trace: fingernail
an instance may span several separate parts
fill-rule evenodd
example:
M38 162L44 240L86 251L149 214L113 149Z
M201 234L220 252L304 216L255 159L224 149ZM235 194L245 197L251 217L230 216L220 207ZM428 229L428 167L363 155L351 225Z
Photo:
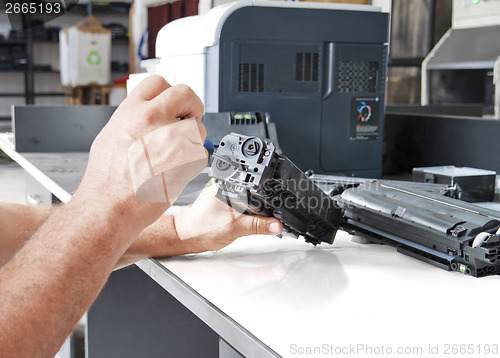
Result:
M271 234L280 234L281 232L280 226L278 222L274 221L269 225L268 230Z

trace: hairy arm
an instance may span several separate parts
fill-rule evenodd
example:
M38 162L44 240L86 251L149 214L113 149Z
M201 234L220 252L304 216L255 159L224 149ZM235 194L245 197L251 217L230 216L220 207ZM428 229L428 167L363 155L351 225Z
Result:
M215 186L210 186L202 191L194 203L182 212L174 216L164 215L158 220L143 231L119 260L117 268L131 264L139 260L150 257L166 257L208 251L216 251L226 246L239 237L257 234L266 235L279 235L283 229L281 222L275 218L249 215L243 215L215 198Z
M0 307L0 356L5 357L15 356L44 357L53 356L62 342L97 295L119 258L130 244L141 228L136 225L115 225L116 222L131 222L131 213L119 206L100 205L94 202L90 207L85 199L76 198L68 204L55 210L35 234L11 260L3 266L0 272L0 296L2 300Z
M14 204L0 204L1 228L0 251L3 257L13 257L0 271L0 357L18 356L41 357L53 356L62 342L85 311L95 299L113 269L125 266L144 258L172 256L220 249L241 236L256 234L279 234L283 228L277 219L236 214L230 208L213 197L213 187L201 194L195 203L182 213L175 216L163 215L139 234L140 226L134 224L132 213L123 207L97 203L93 200L92 205L78 196L66 205L54 208L44 207L30 207ZM21 250L14 255L16 248L21 246ZM6 256L3 251L10 251Z
M175 163L176 175L164 175L169 179L163 182L164 193L175 199L185 184L202 169L201 162L185 166L183 171L178 169L184 163L192 163L191 159L200 157L200 153L206 153L203 147L205 132L201 121L203 106L192 90L185 86L171 86L159 76L151 76L140 83L115 112L110 120L93 142L85 175L74 197L68 204L53 211L36 232L9 261L0 268L0 357L53 357L66 337L95 298L120 258L142 230L156 221L169 205L167 200L157 203L145 202L138 199L134 190L128 158L129 149L132 145L157 129L163 129L162 135L169 145L168 150L156 150L155 163ZM195 118L197 123L191 136L181 131L178 118Z
M204 107L193 91L182 85L172 87L159 76L150 76L140 83L115 112L110 120L93 142L85 175L73 199L66 205L53 209L17 207L13 206L4 211L0 231L0 249L8 253L0 255L2 261L9 259L0 269L0 357L52 357L85 311L95 299L112 270L118 265L124 265L145 257L160 257L219 249L240 236L258 233L280 233L282 228L277 219L252 217L236 213L210 195L203 195L187 210L174 218L161 215L179 195L186 184L206 166L206 150L202 147L206 132L201 122ZM159 202L148 202L138 199L140 193L146 198L164 198ZM185 122L178 118L189 118Z
M240 236L256 234L266 234L275 235L282 232L282 224L277 219L243 215L237 215L226 205L214 198L214 187L209 187L203 191L194 204L181 213L175 216L163 215L155 222L142 231L118 260L115 269L124 267L145 258L154 257L166 257L208 251L214 251L226 246ZM0 262L5 262L14 255L17 250L27 242L48 217L50 213L59 209L41 206L32 207L16 204L0 203Z
M37 231L48 219L50 214L62 209L63 206L58 207L40 206L29 206L11 203L0 203L0 267L8 262L33 236ZM189 248L185 247L177 237L173 217L169 215L163 215L153 224L143 230L117 262L115 269L129 265L141 259L149 257L171 256L184 254L189 252Z
M191 207L177 216L163 215L139 234L141 227L134 223L133 215L126 207L90 202L77 196L66 205L54 208L42 207L29 207L13 204L2 204L2 234L11 233L14 239L8 240L12 258L0 271L0 357L51 357L95 298L113 269L125 266L143 258L171 256L220 249L240 236L255 234L279 234L283 228L277 219L234 214L229 207L214 198L211 191L207 189ZM14 255L17 246L24 246ZM8 245L1 245L1 253Z
M0 267L8 261L14 254L38 229L47 218L53 208L41 206L36 207L10 203L0 203Z

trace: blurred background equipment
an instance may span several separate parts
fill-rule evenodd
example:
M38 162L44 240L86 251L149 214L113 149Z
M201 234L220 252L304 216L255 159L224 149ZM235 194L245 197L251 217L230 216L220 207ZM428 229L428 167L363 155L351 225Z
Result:
M453 0L452 26L435 46L422 63L422 105L449 103L481 103L485 114L500 118L500 89L498 82L500 63L500 4L495 1L473 1Z
M67 103L66 92L61 85L60 51L59 34L61 28L70 28L86 17L93 14L101 24L113 24L117 29L120 25L127 35L130 25L129 16L131 1L122 2L80 1L76 4L73 0L65 0L67 12L54 16L43 14L8 14L4 4L0 1L0 127L10 128L11 109L12 105L33 104L47 106L61 106ZM113 83L128 74L129 55L130 49L128 36L124 38L111 38L110 61L116 63L110 70L110 81L112 85L109 96L109 103L118 105L125 97L125 84L117 85ZM100 97L96 96L95 103L101 103ZM13 23L20 26L12 26Z
M241 1L217 7L205 14L173 21L161 29L156 40L156 60L147 60L148 72L162 75L171 83L185 83L192 87L204 102L207 111L214 112L234 111L239 112L250 111L256 108L269 113L276 124L282 150L303 170L311 169L319 173L334 173L359 176L380 177L382 167L382 145L388 29L388 16L377 7L365 5L319 4L292 2L262 2ZM147 74L131 75L128 86L129 91Z

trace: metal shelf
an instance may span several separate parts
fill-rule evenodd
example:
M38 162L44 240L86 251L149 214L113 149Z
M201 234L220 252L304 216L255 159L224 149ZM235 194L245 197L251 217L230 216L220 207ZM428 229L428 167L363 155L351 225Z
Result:
M25 47L28 62L25 69L0 69L0 73L5 73L9 72L22 74L24 78L24 93L0 93L0 97L24 97L26 104L35 104L35 97L65 96L63 92L49 92L41 93L35 91L35 77L39 74L49 74L56 75L60 74L60 70L45 70L35 69L36 65L33 60L34 49L32 48L37 44L59 44L59 41L39 40L33 38L33 33L31 29L26 29L24 32L25 37L17 39L4 39L0 40L0 46L12 46L21 45ZM80 16L86 16L91 10L95 17L112 15L123 16L129 14L130 7L124 6L115 11L94 4L91 9L85 4L79 4L78 8L74 8L65 15L72 14ZM129 39L116 39L112 41L112 45L129 45ZM125 75L129 71L118 72L112 71L113 74ZM26 21L30 21L31 14L24 15ZM0 5L0 13L6 11Z
M35 92L34 95L37 97L49 97L64 96L65 94L61 92L51 92L39 93Z
M64 93L60 92L36 92L35 91L34 96L39 97L43 97L60 96L64 96ZM24 97L25 95L25 93L0 93L0 97Z
M0 93L0 97L24 97L25 95L25 93Z
M423 57L419 57L417 58L394 58L390 59L388 63L388 67L421 67L422 63L424 59Z
M26 44L26 40L24 39L1 39L0 42L0 46L3 45L24 45Z

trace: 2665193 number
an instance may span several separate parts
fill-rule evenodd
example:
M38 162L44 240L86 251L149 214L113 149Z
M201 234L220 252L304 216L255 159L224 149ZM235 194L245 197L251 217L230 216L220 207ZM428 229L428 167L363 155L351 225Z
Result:
M497 355L499 352L499 344L444 344L444 354L451 355L459 355L457 354L463 355L467 354L468 355L477 355L481 354L488 355Z
M15 2L6 2L6 13L9 14L59 14L62 10L61 3L56 2L52 3L48 2L39 3L31 2L21 2L23 3Z

